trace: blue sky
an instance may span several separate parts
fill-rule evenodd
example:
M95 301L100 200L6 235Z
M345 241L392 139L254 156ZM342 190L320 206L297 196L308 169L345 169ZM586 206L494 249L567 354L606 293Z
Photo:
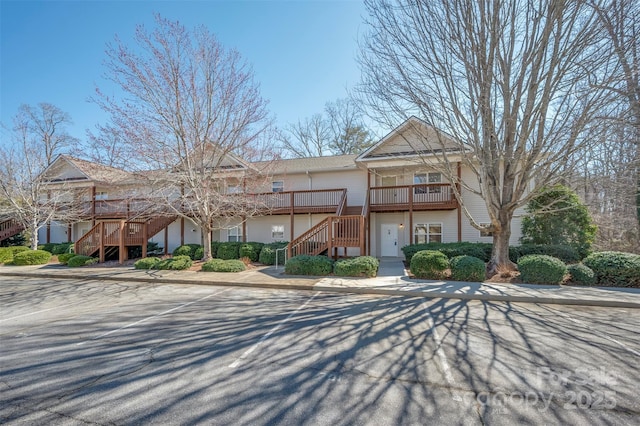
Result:
M362 2L353 0L327 1L101 1L27 1L0 0L0 122L8 126L21 104L52 103L70 114L75 123L69 130L75 136L85 140L85 130L106 121L107 117L97 106L86 102L97 86L109 90L104 78L105 45L117 35L124 40L130 39L137 24L153 27L155 12L166 18L179 21L190 28L196 25L205 25L215 34L226 48L236 48L252 66L264 97L270 101L269 107L279 126L322 112L325 103L347 95L347 91L357 84L360 74L355 58L358 47L358 38L364 29L363 18L365 11ZM5 142L8 135L4 129L0 134Z

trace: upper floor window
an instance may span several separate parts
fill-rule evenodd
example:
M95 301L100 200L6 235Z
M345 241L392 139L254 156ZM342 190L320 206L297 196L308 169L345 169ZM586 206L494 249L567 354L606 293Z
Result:
M284 188L284 182L282 181L273 181L272 184L272 192L283 192Z
M241 192L241 190L240 186L236 185L228 185L227 188L227 193L230 194L237 194Z
M414 173L414 185L435 184L442 183L442 174L439 172L431 172L427 173ZM435 193L441 193L441 186L429 186L427 191L427 187L421 187L415 188L414 194Z
M95 193L95 200L106 200L108 197L108 193L104 191L99 191Z

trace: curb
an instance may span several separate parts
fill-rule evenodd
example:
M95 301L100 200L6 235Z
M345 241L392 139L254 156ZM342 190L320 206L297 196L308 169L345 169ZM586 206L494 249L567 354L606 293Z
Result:
M80 276L50 273L8 272L2 271L0 276L10 276L55 279L87 279L109 281L123 281L128 282L178 284L239 287L261 289L316 291L351 294L374 295L447 299L517 303L602 307L640 309L640 303L629 302L625 301L539 297L496 295L430 292L425 290L403 290L363 287L335 287L316 284L319 280L311 284L289 284L219 281L206 282L193 280L169 278L121 277L99 275L91 274Z

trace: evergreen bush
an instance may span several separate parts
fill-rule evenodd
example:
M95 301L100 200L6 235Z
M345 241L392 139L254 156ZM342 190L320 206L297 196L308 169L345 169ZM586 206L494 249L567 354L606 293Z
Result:
M4 263L12 261L15 254L24 251L30 250L30 247L20 246L12 246L8 247L0 247L0 263Z
M445 278L447 269L449 268L449 261L446 255L439 251L433 250L422 250L414 254L411 259L410 266L410 271L416 278L433 279L440 279Z
M317 276L328 275L333 271L333 260L325 256L298 255L293 257L286 262L285 267L285 273L292 275L313 275Z
M249 242L241 245L239 249L239 258L247 257L253 262L257 262L259 258L260 253L265 243L253 242Z
M178 255L168 259L162 260L155 265L154 269L163 270L184 270L189 268L192 266L193 262L190 256L184 255Z
M78 267L85 266L97 263L99 259L88 256L80 255L76 255L67 261L67 266L72 267Z
M66 265L70 259L76 256L76 254L74 253L62 253L57 256L60 263Z
M622 252L605 251L594 253L584 259L583 264L593 270L597 285L604 286L631 287L640 287L640 255Z
M583 264L573 264L567 266L567 270L571 277L571 281L575 284L589 286L595 285L596 281L595 274L593 270Z
M51 258L51 253L47 251L41 250L24 250L18 252L13 255L13 264L18 266L29 265L34 265L47 264Z
M233 259L229 260L213 259L206 262L202 265L202 271L209 272L241 272L246 270L246 266L242 261Z
M561 260L547 255L537 255L527 255L520 258L517 263L521 279L524 283L539 284L560 284L563 280L567 272L567 267Z
M150 269L156 269L156 265L161 262L161 259L156 257L146 257L148 258L144 258L137 260L134 264L134 268L137 269L149 270Z
M452 279L458 281L467 281L480 282L484 281L486 273L486 265L480 258L464 255L462 256L456 256L450 260L451 276Z
M202 253L199 258L196 257L198 249L202 249L202 246L198 244L186 244L181 246L180 246L175 249L172 254L174 256L187 256L194 260L198 260L203 257Z
M235 260L239 259L239 252L240 246L244 243L238 242L221 242L217 249L217 258L224 260Z
M462 255L466 255L476 257L486 262L489 261L491 254L492 244L488 243L453 242L455 243L426 243L407 245L402 248L403 253L407 262L410 263L412 258L418 251L429 250L433 250L442 252L449 258L451 258Z
M52 254L53 254L53 250L56 245L55 243L43 243L45 244L38 245L38 250L41 250L46 251Z
M338 276L361 277L375 277L377 273L379 265L379 261L375 258L370 256L361 256L348 259L337 260L334 265L334 274Z
M556 244L557 245L547 244L524 244L520 246L509 246L509 257L512 262L517 263L520 258L527 255L536 254L551 256L559 259L566 263L575 263L581 260L579 253L570 245Z
M65 253L69 253L73 251L74 243L70 242L65 242L67 243L63 243L55 244L52 248L51 252L53 255L57 255Z
M262 248L260 252L258 261L262 264L267 265L275 265L276 261L276 253L277 249L285 248L288 243L286 242L280 242L276 243L265 244ZM278 258L278 264L282 266L285 262L285 250L281 250L277 252Z

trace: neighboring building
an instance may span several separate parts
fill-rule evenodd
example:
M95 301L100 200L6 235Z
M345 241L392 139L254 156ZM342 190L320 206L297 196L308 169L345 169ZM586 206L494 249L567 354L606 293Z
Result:
M212 235L213 241L257 241L261 242L290 241L290 254L326 252L351 255L368 254L379 257L397 257L402 255L401 246L418 242L492 241L491 236L482 234L470 225L454 196L451 183L442 174L430 166L424 149L417 151L413 130L416 125L427 125L412 117L362 154L281 160L267 167L267 163L255 163L241 166L260 170L269 167L270 185L258 193L271 207L265 214L232 222ZM54 191L62 186L74 188L85 219L71 224L53 223L41 231L40 242L77 241L77 251L104 257L119 249L121 260L127 257L122 247L141 246L146 239L157 242L169 252L181 244L201 243L201 230L187 219L149 213L149 201L135 196L144 192L134 174L113 168L61 155L44 173ZM489 221L483 199L463 188L461 193L467 209L478 222ZM468 184L476 178L453 154L448 158L456 164L458 176ZM520 236L520 223L516 217L512 225L511 243L515 244ZM230 183L225 190L231 192L243 190ZM233 173L243 173L240 166Z

